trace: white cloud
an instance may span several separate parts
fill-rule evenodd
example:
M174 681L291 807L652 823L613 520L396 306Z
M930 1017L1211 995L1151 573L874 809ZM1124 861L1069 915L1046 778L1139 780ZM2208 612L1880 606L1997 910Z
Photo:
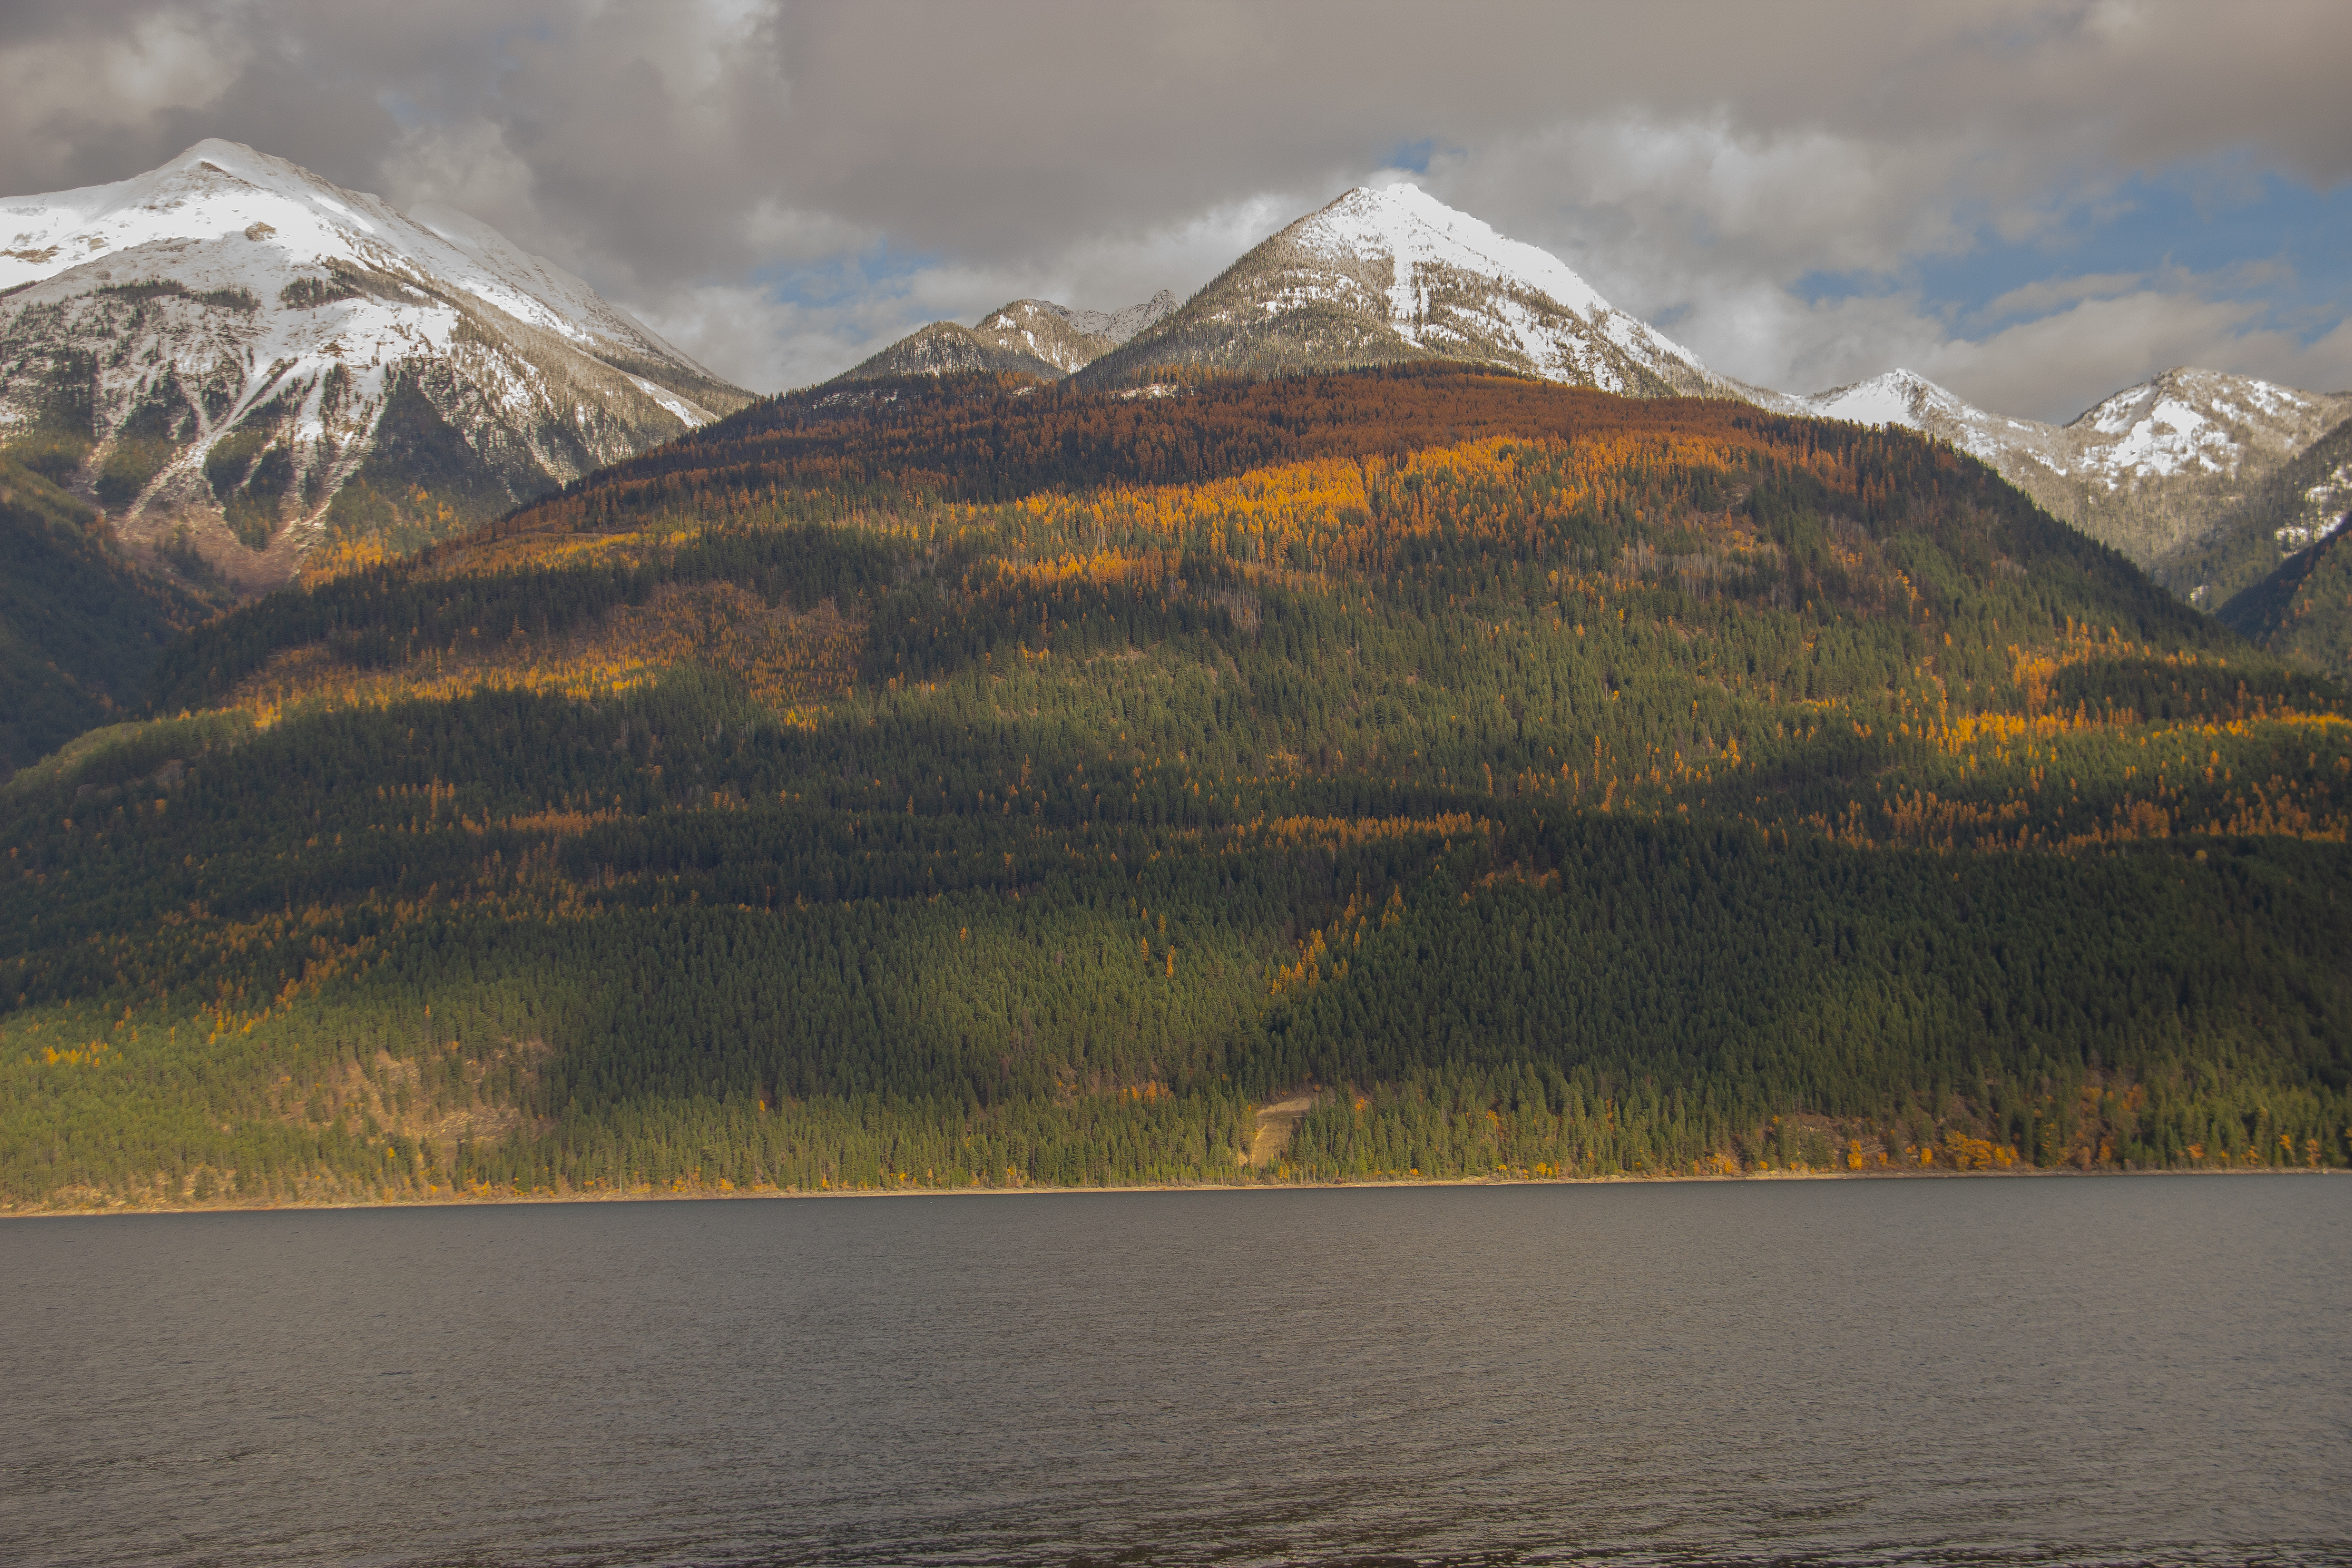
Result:
M1989 301L1979 313L1990 320L2042 313L2088 299L2114 297L2138 288L2147 275L2140 273L2105 273L2045 279L2011 289Z
M386 196L401 209L429 199L482 217L519 244L571 267L577 258L564 255L566 236L552 234L536 206L533 170L508 143L502 128L479 118L451 123L427 122L403 132L383 163Z
M648 326L722 378L754 391L772 391L821 379L857 358L857 338L844 335L824 314L776 300L759 289L714 285L673 291L658 304L633 306L633 312Z
M10 162L25 171L42 170L45 183L74 177L73 140L97 127L117 130L142 125L163 111L196 109L216 98L221 81L234 76L248 51L237 40L200 16L164 11L137 18L125 28L71 32L37 47L0 48L0 139L9 145Z

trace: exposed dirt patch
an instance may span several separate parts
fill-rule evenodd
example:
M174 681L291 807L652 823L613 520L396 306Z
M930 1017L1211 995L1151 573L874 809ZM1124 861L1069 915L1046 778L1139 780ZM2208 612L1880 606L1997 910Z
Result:
M1246 1163L1255 1168L1264 1168L1275 1163L1286 1149L1297 1123L1318 1101L1315 1091L1296 1092L1260 1108L1255 1116L1251 1147Z

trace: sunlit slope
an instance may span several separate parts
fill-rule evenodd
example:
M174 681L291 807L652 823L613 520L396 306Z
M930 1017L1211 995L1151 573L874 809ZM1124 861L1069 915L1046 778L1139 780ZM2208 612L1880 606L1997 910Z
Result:
M982 377L772 400L415 561L313 582L196 633L169 660L165 721L97 735L11 784L0 1047L7 1190L16 1201L447 1194L453 1187L895 1184L2053 1164L2343 1163L2352 746L2341 694L2249 648L1948 447L1712 401L1627 400L1441 367L1110 398ZM1248 1165L1256 1103L1307 1084L1319 1099L1279 1157Z

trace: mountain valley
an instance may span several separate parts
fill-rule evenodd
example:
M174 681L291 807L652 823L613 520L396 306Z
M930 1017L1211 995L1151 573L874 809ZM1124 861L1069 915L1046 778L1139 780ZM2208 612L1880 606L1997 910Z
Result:
M1904 371L1811 396L1765 400L1787 412L1916 428L1981 458L2053 515L2119 550L2189 603L2212 611L2311 539L2283 521L2264 521L2279 504L2271 499L2247 509L2270 479L2352 418L2352 394L2312 395L2248 377L2178 368L2111 395L2063 426L1988 414L1924 379Z

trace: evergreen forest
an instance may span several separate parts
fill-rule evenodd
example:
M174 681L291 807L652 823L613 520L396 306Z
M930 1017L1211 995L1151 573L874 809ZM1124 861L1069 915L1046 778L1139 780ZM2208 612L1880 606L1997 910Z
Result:
M98 512L24 458L37 441L23 438L0 451L0 781L93 727L133 716L144 710L149 679L162 650L213 607L202 595L135 569L104 534ZM170 552L173 565L202 570L192 551Z
M2344 690L2187 607L1948 445L1706 399L1626 399L1447 364L1255 380L1199 373L1106 393L992 374L858 382L772 398L413 556L330 549L297 584L181 635L139 700L0 785L0 1203L23 1207L428 1200L475 1195L1902 1172L2332 1167L2352 1161L2352 717Z

